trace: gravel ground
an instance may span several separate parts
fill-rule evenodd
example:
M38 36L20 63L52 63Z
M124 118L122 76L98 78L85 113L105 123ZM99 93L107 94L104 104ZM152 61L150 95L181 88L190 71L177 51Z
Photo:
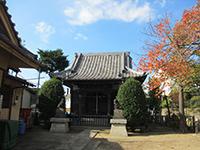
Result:
M100 143L97 148L99 150L112 150L110 149L119 150L135 150L133 149L142 150L172 150L170 149L179 150L200 150L200 134L189 133L183 134L170 130L164 127L165 128L159 129L155 129L151 131L142 133L134 133L128 132L129 136L127 137L110 137L109 134L109 130L104 130L100 131L93 141L93 143L97 142L98 141Z
M109 128L94 128L94 130L99 130L99 133L85 146L83 150L135 150L133 149L142 150L172 150L170 149L179 150L200 150L200 134L189 133L183 134L176 132L169 128L165 127L155 127L147 131L139 133L128 132L129 137L113 137L109 136L110 130ZM62 149L58 147L62 146L62 144L66 145L63 149L72 149L68 145L70 144L70 140L80 133L80 132L84 130L84 126L83 128L78 126L74 128L71 127L70 132L66 133L50 133L49 131L41 129L40 127L36 127L32 129L27 130L24 135L19 135L17 144L10 150L19 150L23 149L32 150L49 150Z

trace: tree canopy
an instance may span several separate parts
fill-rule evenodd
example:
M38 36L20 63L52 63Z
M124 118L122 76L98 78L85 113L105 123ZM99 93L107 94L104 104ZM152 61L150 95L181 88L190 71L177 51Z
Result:
M199 45L200 43L200 0L197 0L197 4L188 10L187 9L183 12L181 20L176 22L175 24L172 24L171 18L171 14L166 14L164 18L158 19L158 23L154 24L154 23L150 21L149 28L144 32L148 37L148 39L145 43L145 50L147 50L147 54L140 59L139 66L138 70L141 70L145 72L151 73L153 74L151 78L152 88L153 89L160 86L164 89L167 85L172 87L171 83L174 83L179 86L179 101L180 127L183 133L185 129L184 113L183 96L182 91L184 86L192 82L192 76L195 76L196 74L194 65L197 60L196 54L200 53ZM170 80L174 82L166 82ZM158 92L163 90L159 90Z
M65 68L69 66L69 61L67 59L68 56L64 56L62 51L61 49L53 50L44 50L38 49L38 53L40 56L39 61L41 61L42 62L44 66L41 71L43 71L49 74L56 71L61 71L65 69Z
M171 15L167 13L164 18L158 20L158 24L153 25L153 22L150 22L149 28L145 32L149 40L145 41L145 49L149 52L140 59L139 65L138 69L145 72L154 73L151 81L155 86L151 88L159 87L161 83L170 84L167 82L163 82L169 79L173 79L178 83L185 84L187 80L187 82L191 82L191 76L195 71L192 66L196 60L194 56L195 54L200 52L199 48L200 32L199 33L200 25L200 4L199 0L197 0L197 4L190 9L183 12L182 19L178 21L172 26L171 19Z

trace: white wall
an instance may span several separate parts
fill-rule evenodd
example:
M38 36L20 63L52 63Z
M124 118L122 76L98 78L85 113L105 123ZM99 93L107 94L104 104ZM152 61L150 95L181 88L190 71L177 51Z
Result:
M31 93L29 92L25 89L23 91L23 96L21 108L31 108L30 104L31 102Z

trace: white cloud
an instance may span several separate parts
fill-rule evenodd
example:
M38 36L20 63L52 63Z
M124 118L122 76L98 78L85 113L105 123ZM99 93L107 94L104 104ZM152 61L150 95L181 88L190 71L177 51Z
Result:
M164 7L166 3L166 0L155 0L154 4L155 3L156 3L160 5L162 7Z
M75 9L72 8L68 8L64 10L64 14L67 16L72 17L74 12L75 12Z
M50 25L49 25L43 21L38 23L35 25L35 32L39 34L41 39L44 43L48 43L48 38L50 35L55 33L55 31L54 27L53 27Z
M78 33L77 36L74 37L75 40L79 40L77 39L81 38L85 40L89 39L88 38L82 34Z
M121 20L127 22L131 22L137 19L139 21L148 21L150 15L153 11L154 10L150 7L150 3L146 2L142 5L139 5L139 0L135 0L134 2L131 0L125 0L121 2L120 2L116 0L74 0L73 6L69 7L65 9L64 14L68 17L67 21L71 24L76 25L81 25L90 24L98 21L99 20L105 19L110 20Z

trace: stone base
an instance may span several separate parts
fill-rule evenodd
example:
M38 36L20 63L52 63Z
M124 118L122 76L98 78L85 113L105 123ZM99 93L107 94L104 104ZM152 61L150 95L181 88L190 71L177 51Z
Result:
M69 118L52 118L50 119L51 125L50 132L59 133L65 133L69 131L68 122L69 124Z
M121 109L114 109L114 114L113 119L122 119L123 117L123 110Z
M110 122L111 123L111 127L110 136L128 136L126 128L127 120L125 119L111 119Z

